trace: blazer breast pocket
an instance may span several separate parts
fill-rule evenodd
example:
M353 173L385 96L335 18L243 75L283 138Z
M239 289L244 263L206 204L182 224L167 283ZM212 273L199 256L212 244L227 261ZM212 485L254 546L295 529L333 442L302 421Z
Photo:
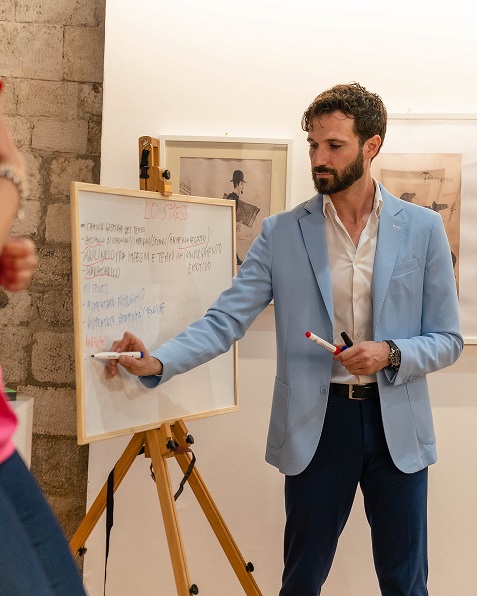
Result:
M416 258L406 261L395 266L390 281L389 291L394 294L399 294L404 298L405 295L411 296L422 284L420 280L422 276L422 270L420 266L420 258L416 257Z
M422 291L422 278L423 272L420 266L420 259L416 257L395 266L389 284L385 302L386 312L392 314L397 320L399 337L406 337L410 334L413 334L420 324Z
M393 278L399 277L410 273L414 271L419 270L420 266L420 259L421 258L417 257L410 260L404 262L395 266L393 270L392 277Z

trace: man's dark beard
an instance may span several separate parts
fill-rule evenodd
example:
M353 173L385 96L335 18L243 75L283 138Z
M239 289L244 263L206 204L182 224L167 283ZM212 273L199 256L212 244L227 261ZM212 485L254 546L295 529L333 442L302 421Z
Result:
M363 176L364 170L364 160L361 148L360 148L356 159L345 167L341 173L334 169L330 169L323 166L316 167L312 169L312 174L316 191L319 193L331 195L341 192L349 188L355 182ZM314 175L318 173L328 173L332 174L333 178L318 178Z

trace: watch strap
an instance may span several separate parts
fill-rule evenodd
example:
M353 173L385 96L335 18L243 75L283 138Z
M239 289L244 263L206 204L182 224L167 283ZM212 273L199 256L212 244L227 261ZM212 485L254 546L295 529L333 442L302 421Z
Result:
M388 361L388 365L396 370L400 367L401 361L401 352L397 345L391 340L383 340L390 346L390 351Z

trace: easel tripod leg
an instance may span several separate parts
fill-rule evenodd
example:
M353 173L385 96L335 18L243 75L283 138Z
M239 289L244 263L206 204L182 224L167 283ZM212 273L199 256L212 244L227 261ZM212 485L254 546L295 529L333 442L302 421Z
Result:
M188 480L196 498L200 505L211 526L247 596L262 596L261 592L252 575L249 571L248 566L242 556L229 530L195 465ZM191 461L190 456L186 453L176 453L175 457L184 474L185 474ZM177 433L174 425L174 430L177 442L184 445L184 437L187 431L180 420L177 428L181 430Z
M74 557L78 556L79 552L84 546L89 536L100 518L106 507L107 493L107 482L106 482L90 508L71 540L69 544L72 553ZM116 464L115 468L113 492L115 492L132 464L141 450L144 444L145 436L145 432L135 433L130 441L125 450Z
M190 581L182 538L167 465L166 458L161 449L167 442L163 424L159 430L146 431L146 439L151 459L155 477L157 490L160 502L173 570L178 596L190 596Z

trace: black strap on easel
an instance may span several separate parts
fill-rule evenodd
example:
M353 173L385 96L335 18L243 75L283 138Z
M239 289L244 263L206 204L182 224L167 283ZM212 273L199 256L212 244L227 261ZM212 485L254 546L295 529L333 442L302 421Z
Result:
M150 150L144 149L143 149L141 153L140 168L140 178L145 179L149 178L148 170L149 168L149 158Z
M108 476L107 484L106 507L106 552L105 559L104 582L104 595L106 591L107 563L109 553L110 541L110 537L111 529L113 525L114 515L114 474L115 466L113 468Z
M172 439L167 445L170 450L177 453L191 453L192 458L183 478L180 483L179 488L174 496L174 501L176 501L183 491L185 484L190 476L193 470L196 460L195 455L189 447L181 446L174 441ZM152 462L150 468L151 477L155 482L155 477ZM188 438L193 441L191 437Z
M180 483L179 488L174 496L174 501L176 501L183 491L184 486L193 470L194 466L196 462L196 458L194 454L190 448L182 447L180 452L189 452L192 454L192 458L187 470L186 471L183 478Z
M106 505L105 511L106 515L106 550L105 559L104 582L104 596L106 589L107 566L110 544L110 535L114 520L114 477L115 465L108 476L107 484ZM144 453L145 449L143 445L136 455L140 455Z
M110 535L114 520L114 476L115 466L108 475L107 485L106 504L106 548L105 559L104 582L104 588L103 592L105 596L106 592L107 566L110 544ZM192 472L196 461L195 455L189 447L181 446L174 441L170 441L168 446L171 451L179 453L191 452L191 460L177 491L174 496L174 501L176 501L183 491L184 487ZM152 464L151 462L150 469L152 478L155 482L155 477ZM137 455L139 455L145 452L144 445ZM192 436L188 439L193 442Z

